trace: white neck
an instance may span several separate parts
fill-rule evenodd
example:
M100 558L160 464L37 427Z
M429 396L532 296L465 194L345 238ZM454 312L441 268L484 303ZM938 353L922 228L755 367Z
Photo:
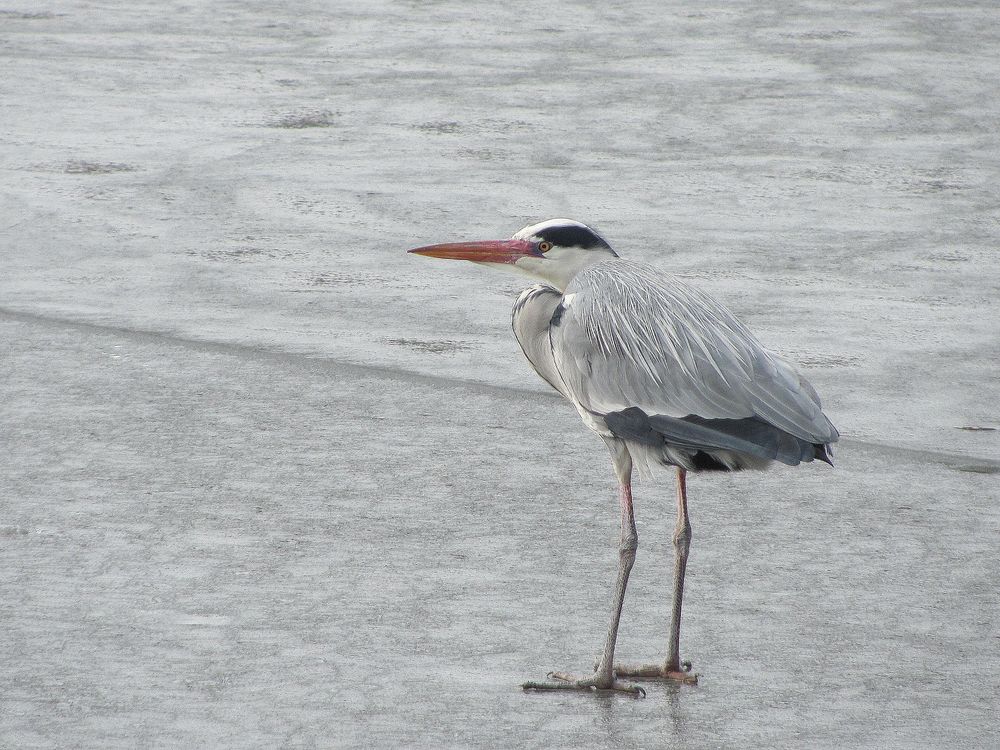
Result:
M542 257L531 256L520 258L511 268L547 282L561 292L565 290L576 274L588 266L614 258L616 255L611 250L555 247Z

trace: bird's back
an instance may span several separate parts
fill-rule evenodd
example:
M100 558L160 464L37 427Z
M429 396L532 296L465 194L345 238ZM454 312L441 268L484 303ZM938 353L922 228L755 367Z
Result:
M564 294L542 284L524 291L515 305L513 323L521 347L539 374L576 405L588 426L603 434L646 445L658 441L673 446L665 461L680 464L699 452L715 452L724 459L744 455L793 463L818 457L828 461L826 446L837 439L837 431L822 412L815 390L788 362L763 347L750 331L716 300L655 267L621 259L612 259L588 267L574 277ZM699 468L693 458L689 468Z

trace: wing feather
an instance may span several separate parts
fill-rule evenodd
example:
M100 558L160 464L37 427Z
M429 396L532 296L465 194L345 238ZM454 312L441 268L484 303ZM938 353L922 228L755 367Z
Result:
M754 416L810 444L835 442L837 431L822 412L814 390L788 362L763 347L744 325L714 299L653 267L616 258L590 267L577 274L562 297L562 312L548 330L552 365L561 384L555 387L576 403L581 412L601 415L636 407L647 414L676 418L695 416L705 419L742 419Z

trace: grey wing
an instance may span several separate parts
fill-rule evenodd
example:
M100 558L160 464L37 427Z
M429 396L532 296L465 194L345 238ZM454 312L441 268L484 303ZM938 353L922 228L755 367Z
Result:
M716 438L717 447L796 462L813 458L812 446L835 442L838 433L822 412L816 392L786 361L763 348L753 335L718 302L652 267L616 259L587 269L576 276L562 299L562 314L549 331L553 362L565 392L582 413L605 416L623 414L648 416L648 425L690 448L714 447L707 432L722 430L727 436ZM764 439L768 448L750 450Z

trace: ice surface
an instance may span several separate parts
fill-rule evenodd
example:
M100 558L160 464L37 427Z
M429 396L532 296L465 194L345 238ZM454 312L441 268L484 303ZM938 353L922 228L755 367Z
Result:
M992 4L885 3L609 4L331 3L11 3L0 8L0 430L0 747L260 746L869 747L987 746L995 738L999 692L1000 398L1000 140L1000 11ZM523 695L516 685L554 668L586 669L602 640L615 555L616 515L603 447L527 368L508 330L509 306L522 280L469 265L406 256L405 248L446 240L498 238L550 215L593 222L623 255L661 264L722 299L769 344L803 367L844 436L837 465L691 480L694 536L682 647L703 677L697 689L652 688L647 701L588 695ZM638 488L640 551L623 621L621 656L638 661L663 654L669 557L670 483Z

